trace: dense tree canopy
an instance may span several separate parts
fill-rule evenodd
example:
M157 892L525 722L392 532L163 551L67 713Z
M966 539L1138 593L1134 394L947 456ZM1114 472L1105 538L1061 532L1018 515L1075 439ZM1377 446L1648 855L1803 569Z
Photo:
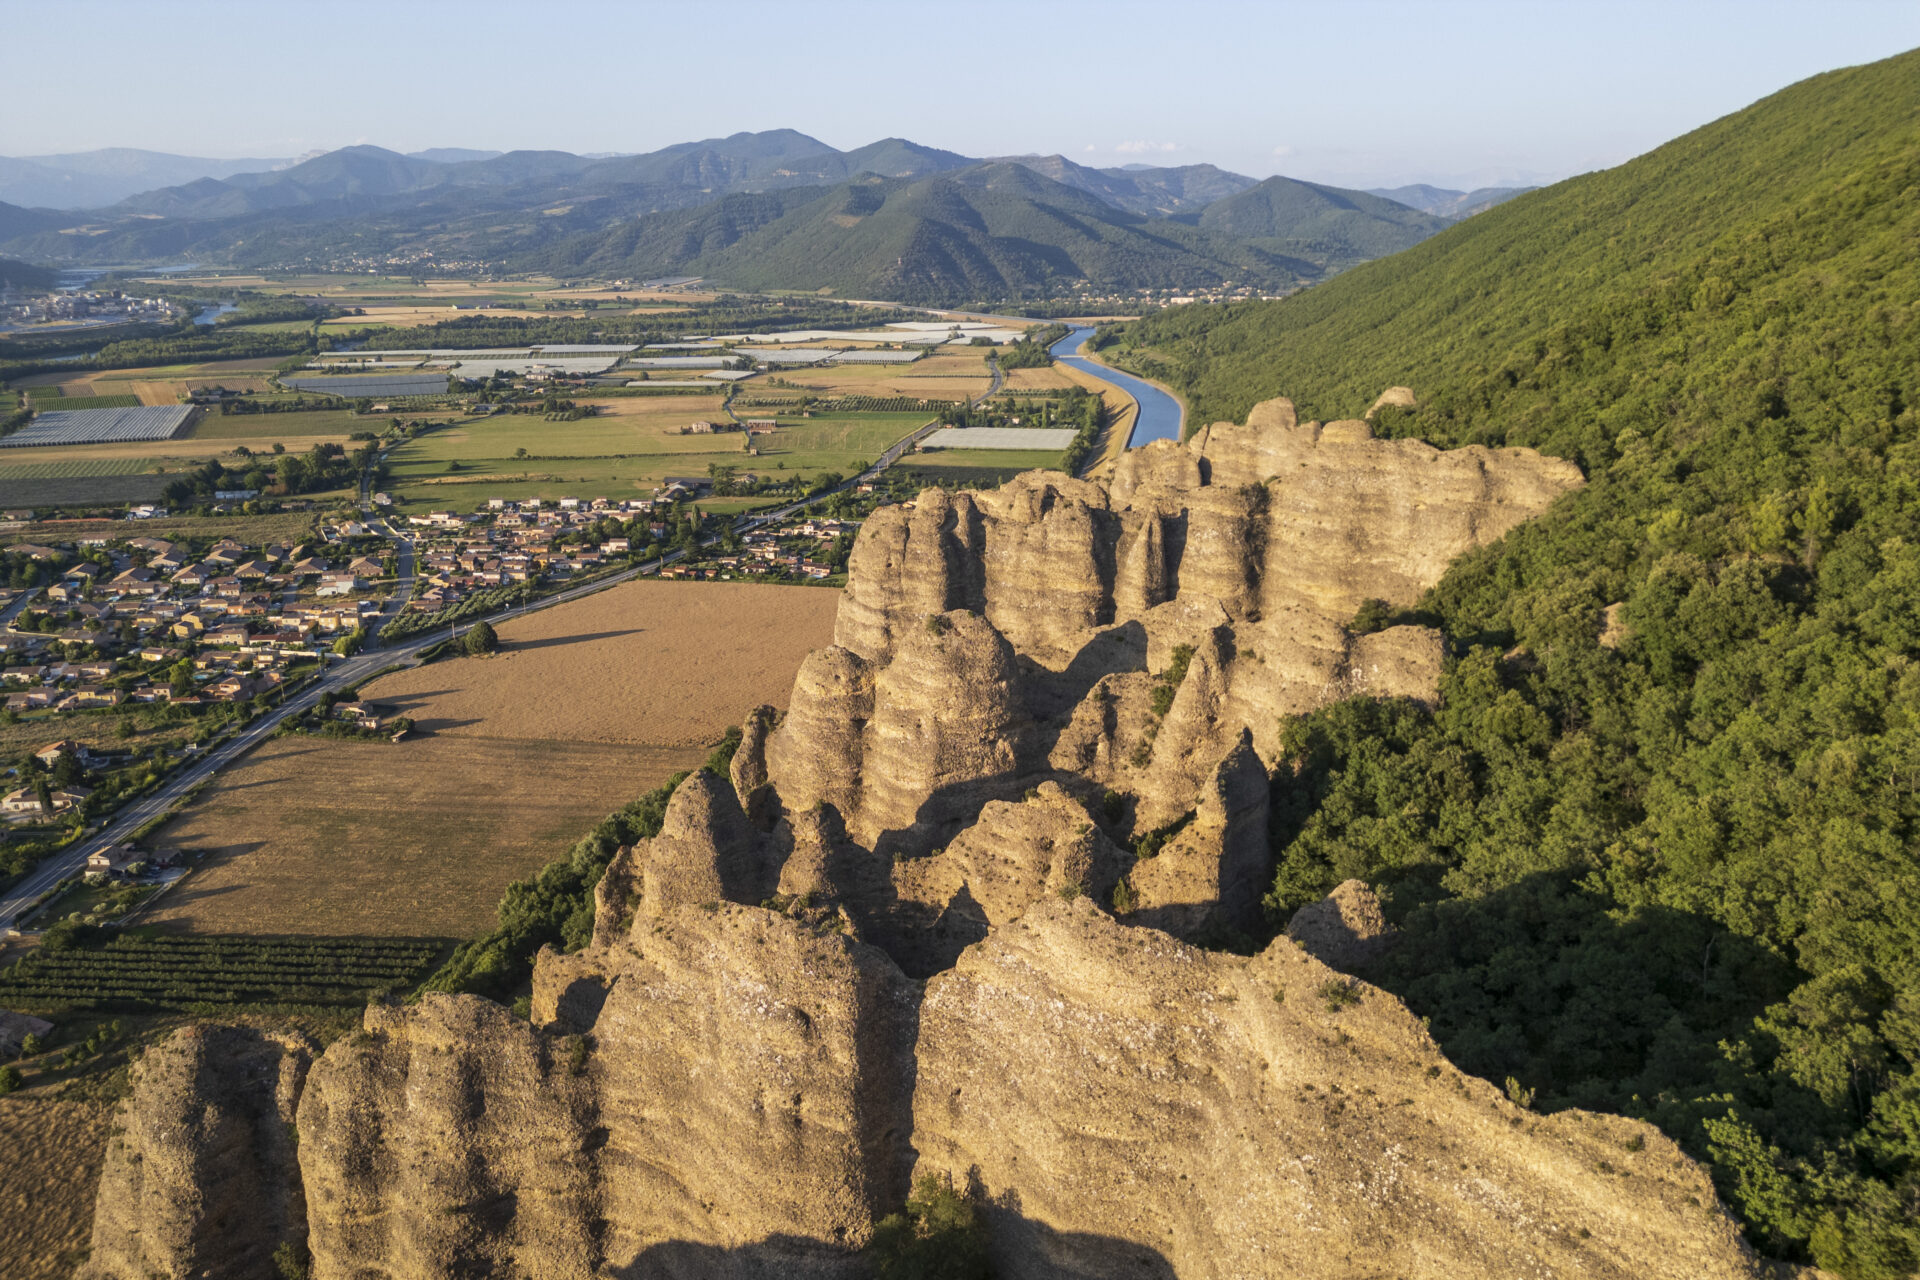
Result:
M1650 1117L1704 1159L1758 1245L1855 1278L1906 1276L1920 1265L1920 540L1920 326L1920 53L1805 82L1624 166L1515 199L1411 250L1279 303L1164 312L1121 336L1121 358L1182 388L1204 422L1285 392L1319 418L1357 416L1387 384L1414 385L1419 408L1382 411L1376 429L1446 445L1530 446L1580 463L1590 485L1496 545L1463 559L1405 620L1441 624L1456 646L1437 710L1354 701L1289 728L1299 775L1281 787L1274 920L1350 875L1373 881L1408 934L1384 973L1467 1069L1537 1090L1538 1105L1600 1107Z

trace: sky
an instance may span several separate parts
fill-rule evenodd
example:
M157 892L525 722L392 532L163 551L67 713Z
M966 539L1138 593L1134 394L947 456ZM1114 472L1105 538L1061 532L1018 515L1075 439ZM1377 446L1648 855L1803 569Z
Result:
M205 156L289 157L365 142L404 152L439 146L627 153L744 130L793 127L843 149L892 135L974 156L1057 152L1086 165L1211 163L1260 178L1276 173L1345 186L1475 186L1541 182L1616 164L1798 80L1920 46L1920 0L1822 0L1818 3L1585 0L1322 0L1318 3L1099 0L974 0L953 4L730 0L727 4L407 0L248 0L240 4L193 0L0 0L8 107L0 113L0 155L43 155L118 146Z

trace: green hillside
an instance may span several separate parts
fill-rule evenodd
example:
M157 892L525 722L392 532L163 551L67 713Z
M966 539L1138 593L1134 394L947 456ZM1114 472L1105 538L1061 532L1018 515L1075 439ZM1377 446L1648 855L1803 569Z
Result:
M22 291L43 291L53 288L58 274L53 270L6 258L0 257L0 290L10 288Z
M1278 252L1307 257L1338 268L1402 251L1448 227L1450 221L1365 192L1339 189L1277 176L1210 204L1190 220L1204 230L1253 241Z
M1580 462L1590 487L1452 571L1422 606L1458 645L1438 711L1350 701L1291 730L1302 773L1283 791L1276 915L1354 874L1382 886L1407 934L1381 980L1402 993L1464 1067L1534 1094L1536 1108L1597 1107L1650 1117L1710 1165L1757 1246L1861 1280L1909 1276L1920 1264L1920 476L1920 52L1806 81L1623 166L1518 197L1409 250L1277 303L1163 312L1123 335L1120 358L1186 391L1200 420L1238 416L1260 398L1286 392L1316 417L1355 417L1387 384L1413 385L1421 408L1384 414L1381 430L1447 444L1529 445ZM1602 608L1620 602L1627 635L1616 650L1597 643Z
M527 264L563 273L700 274L742 289L826 289L838 295L936 303L979 297L1049 296L1082 282L1105 289L1194 288L1236 281L1281 288L1319 275L1323 265L1178 223L1148 220L1016 164L994 163L916 180L857 179L836 187L727 198L713 205L648 215L612 229L573 238Z

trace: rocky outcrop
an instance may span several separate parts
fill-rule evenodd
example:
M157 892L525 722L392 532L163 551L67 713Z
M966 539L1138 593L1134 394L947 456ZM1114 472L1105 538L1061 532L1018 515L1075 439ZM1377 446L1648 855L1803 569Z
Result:
M802 665L787 714L751 713L727 778L696 771L670 797L659 834L618 850L596 887L591 944L538 956L527 1019L473 996L430 995L409 1008L378 1007L313 1065L298 1105L298 1170L270 1139L293 1113L296 1054L237 1044L261 1070L230 1077L191 1036L154 1053L137 1087L111 1198L103 1184L93 1276L256 1276L263 1249L305 1235L316 1278L864 1276L862 1249L920 1172L949 1176L984 1208L997 1273L1007 1277L1237 1276L1757 1280L1758 1273L1698 1168L1648 1126L1580 1113L1538 1117L1454 1069L1403 1005L1352 976L1392 941L1376 900L1356 882L1295 915L1288 935L1245 957L1263 936L1278 736L1286 718L1355 693L1431 699L1445 654L1437 632L1412 626L1356 635L1348 623L1363 598L1410 606L1451 556L1499 536L1579 481L1568 466L1519 450L1442 452L1373 437L1366 422L1303 423L1279 400L1182 444L1160 441L1122 458L1109 487L1033 472L991 493L940 493L874 513L855 543L834 643ZM206 1245L247 1193L278 1209L235 1235L230 1257Z
M925 851L956 813L905 813L924 777L896 785L898 750L872 761L869 687L913 688L919 707L936 707L953 669L919 641L930 617L983 619L1019 660L1013 700L1027 710L1047 760L1013 759L1031 780L1064 769L1137 800L1152 827L1193 808L1192 796L1244 730L1267 765L1276 762L1283 719L1353 693L1425 698L1436 688L1443 652L1437 632L1409 626L1357 637L1345 625L1367 599L1410 607L1457 555L1494 540L1583 482L1575 466L1522 449L1441 451L1414 440L1376 440L1367 421L1300 422L1287 400L1257 405L1246 424L1212 424L1185 444L1159 441L1123 456L1108 487L1035 471L986 494L925 492L915 505L877 511L856 540L833 649L811 660L796 685L793 713L766 747L766 778L790 810L826 799L863 841L893 830L906 851ZM1151 713L1155 680L1183 644L1196 650L1174 714ZM990 679L950 686L963 702L1006 709L1002 664L989 662ZM991 798L972 785L959 811ZM1405 404L1404 389L1391 389L1380 403ZM995 730L1009 746L1017 736L1010 721Z
M1042 900L929 982L920 1015L914 1119L920 1170L972 1183L986 1208L995 1273L1010 1279L1090 1275L1281 1276L1334 1280L1539 1276L1727 1280L1759 1274L1700 1168L1648 1125L1574 1111L1543 1118L1514 1106L1489 1084L1460 1075L1397 1000L1333 972L1283 938L1252 959L1195 950L1153 930L1124 927L1083 901Z
M592 1274L596 1186L588 1151L593 1127L590 1101L570 1065L572 1040L544 1037L505 1009L477 997L430 995L410 1009L368 1008L363 1033L336 1042L315 1065L299 1105L300 1165L306 1188L313 1273L318 1278L375 1275L442 1278L479 1274L518 1274L537 1280Z
M1322 963L1344 971L1362 970L1386 953L1394 941L1394 931L1387 923L1379 900L1370 887L1358 879L1342 882L1325 899L1298 909L1287 924L1286 936Z
M274 1274L273 1253L286 1244L298 1246L307 1234L307 1208L296 1157L295 1107L308 1071L310 1047L299 1038L268 1035L248 1028L188 1026L147 1051L135 1069L132 1091L117 1111L99 1187L89 1260L78 1273L81 1280L147 1280L150 1276L236 1279Z
M43 1041L53 1030L55 1024L36 1017L0 1009L0 1058L12 1058L21 1054L27 1037L31 1036Z

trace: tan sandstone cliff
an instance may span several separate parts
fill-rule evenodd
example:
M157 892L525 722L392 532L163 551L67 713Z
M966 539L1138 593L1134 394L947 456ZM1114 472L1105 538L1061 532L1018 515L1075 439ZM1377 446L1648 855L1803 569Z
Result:
M1413 626L1354 636L1346 624L1365 599L1409 605L1454 556L1495 539L1581 482L1569 465L1519 450L1440 452L1414 442L1374 440L1365 422L1299 423L1283 401L1232 424L1128 453L1109 487L1033 472L989 493L940 493L874 514L857 539L834 644L803 664L788 713L751 712L728 780L696 773L671 798L660 835L618 852L598 886L592 944L538 959L530 1023L477 996L430 996L412 1007L368 1009L363 1033L331 1045L299 1089L297 1169L271 1148L225 1174L191 1158L201 1133L179 1120L230 1094L264 1117L282 1093L182 1068L210 1032L184 1033L145 1068L101 1194L92 1277L256 1274L190 1244L237 1177L288 1208L272 1231L305 1235L315 1280L443 1280L469 1276L858 1276L877 1220L903 1203L915 1174L947 1174L984 1208L996 1272L1004 1277L1727 1278L1760 1275L1699 1169L1649 1126L1580 1112L1535 1116L1452 1067L1400 1002L1341 971L1391 943L1365 886L1347 885L1255 956L1195 945L1264 931L1259 898L1271 874L1268 821L1281 718L1356 692L1431 698L1444 652L1438 634ZM123 1194L151 1158L166 1158L179 1192Z

